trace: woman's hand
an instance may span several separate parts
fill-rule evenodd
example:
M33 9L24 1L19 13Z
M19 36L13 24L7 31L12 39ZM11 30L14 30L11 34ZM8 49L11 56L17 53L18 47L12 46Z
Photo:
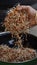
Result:
M30 18L31 23L30 21L30 27L36 25L37 23L36 19L35 21L35 16L37 20L36 13L37 11L30 6L19 5L17 8L19 10L25 10L29 16Z
M18 5L17 9L20 10L26 10L26 12L32 16L35 16L36 12L37 11L30 6Z

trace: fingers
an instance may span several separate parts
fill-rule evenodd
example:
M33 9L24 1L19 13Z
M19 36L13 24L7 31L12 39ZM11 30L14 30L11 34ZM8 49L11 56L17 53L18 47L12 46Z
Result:
M18 11L22 10L26 10L27 8L27 6L22 5L24 6L20 5L18 7L17 5L17 10L20 10Z
M31 26L35 25L35 22L36 10L30 6L19 5L17 8L17 10L21 11L19 10L25 10L28 16L30 22L29 27L33 27Z
M35 16L36 12L37 11L30 6L19 5L17 8L17 10L25 10L27 13L28 14L32 17L33 16Z

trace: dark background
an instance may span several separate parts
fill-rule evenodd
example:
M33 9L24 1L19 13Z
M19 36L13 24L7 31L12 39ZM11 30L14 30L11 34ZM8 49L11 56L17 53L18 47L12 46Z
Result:
M7 9L13 6L18 3L26 5L31 5L37 3L37 0L0 0L0 9Z

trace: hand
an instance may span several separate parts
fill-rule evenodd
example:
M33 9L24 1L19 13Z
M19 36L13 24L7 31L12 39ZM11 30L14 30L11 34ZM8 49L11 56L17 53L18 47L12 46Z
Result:
M32 16L35 16L36 12L37 11L30 6L18 5L17 9L20 10L26 10L26 12Z
M19 5L17 8L19 10L25 10L29 16L31 21L30 23L30 27L34 25L36 25L35 17L36 15L36 10L34 9L30 6Z

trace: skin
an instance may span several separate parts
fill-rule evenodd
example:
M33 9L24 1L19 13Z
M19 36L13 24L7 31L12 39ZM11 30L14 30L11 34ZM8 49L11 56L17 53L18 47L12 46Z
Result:
M31 26L37 25L37 11L30 6L18 5L17 9L20 10L26 10L27 14L29 14L29 17L34 20L35 18L36 21L29 22L31 23Z

